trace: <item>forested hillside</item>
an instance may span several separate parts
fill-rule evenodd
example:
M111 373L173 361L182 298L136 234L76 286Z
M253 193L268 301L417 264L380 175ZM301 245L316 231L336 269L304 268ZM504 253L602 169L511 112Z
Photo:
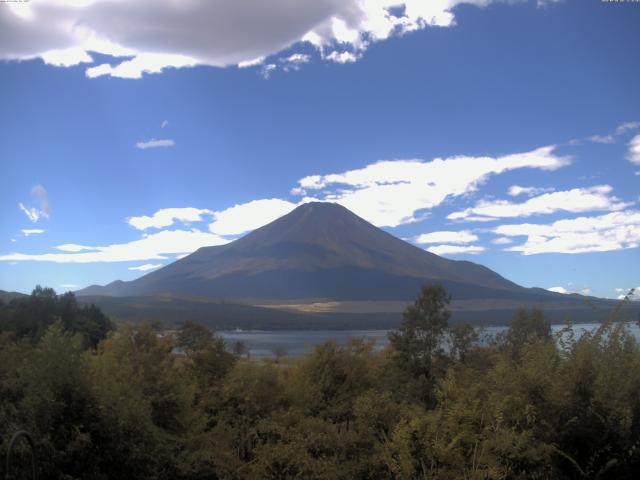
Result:
M3 460L10 434L22 428L32 433L40 478L67 479L462 479L550 478L555 479L632 479L640 469L640 349L623 324L607 321L598 331L575 339L567 328L561 341L553 336L542 310L520 311L505 336L480 344L477 332L469 326L448 327L447 294L440 286L428 285L407 309L388 349L378 353L371 344L357 339L342 347L330 341L299 360L256 361L246 357L241 345L227 345L207 328L188 322L174 335L157 331L149 324L123 326L114 332L97 310L75 308L72 296L57 297L47 289L36 290L27 302L2 305L0 327L0 450ZM25 445L18 444L10 478L16 478L29 462ZM15 324L17 318L30 320L26 326Z

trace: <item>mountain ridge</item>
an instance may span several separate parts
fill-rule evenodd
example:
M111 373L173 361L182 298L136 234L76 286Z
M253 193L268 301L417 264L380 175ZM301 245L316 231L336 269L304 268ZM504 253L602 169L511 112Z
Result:
M237 301L250 301L283 299L328 300L410 300L421 284L428 281L442 283L456 299L490 298L535 301L550 299L561 301L567 296L537 288L529 289L519 286L486 267L469 261L447 259L410 244L376 227L339 204L323 202L311 202L297 207L291 212L226 245L205 247L160 269L128 282L118 280L105 286L91 286L75 293L79 295L128 296L159 294L191 295Z

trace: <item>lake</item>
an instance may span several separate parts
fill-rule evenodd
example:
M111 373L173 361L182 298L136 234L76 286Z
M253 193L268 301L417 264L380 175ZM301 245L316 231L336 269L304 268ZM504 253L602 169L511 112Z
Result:
M388 330L320 330L316 331L224 331L218 332L229 345L238 340L242 341L249 349L251 356L257 358L273 357L273 348L283 348L287 357L299 357L311 351L314 347L332 339L339 344L344 344L351 338L362 338L375 340L377 349L383 349L388 343ZM577 337L587 331L592 331L598 328L599 324L592 323L575 325L574 329ZM483 331L488 335L495 335L506 330L507 327L501 326L499 327L485 327ZM634 323L629 325L630 330L638 341L640 341L640 327ZM551 325L554 332L561 330L565 325Z

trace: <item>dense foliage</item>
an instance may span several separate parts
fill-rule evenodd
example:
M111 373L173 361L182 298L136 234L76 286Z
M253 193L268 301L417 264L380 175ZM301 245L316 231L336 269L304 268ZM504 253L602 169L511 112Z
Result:
M104 340L114 326L107 316L96 306L78 305L75 295L71 292L58 296L53 289L37 286L29 297L13 299L6 304L0 300L0 333L6 338L18 339L26 337L33 341L38 341L45 331L55 323L59 321L66 332L79 333L85 346L96 347L100 341Z
M95 343L82 308L70 322L59 309L65 297L47 297L52 309L37 310L43 290L34 295L31 307L3 306L0 341L0 452L5 452L8 433L23 428L34 434L41 477L59 479L517 479L636 478L640 467L640 349L623 324L605 323L598 331L575 338L568 328L559 339L553 336L541 310L519 311L506 335L481 345L476 332L468 326L447 327L447 293L438 286L425 286L416 302L405 311L402 327L391 336L391 347L379 352L367 341L353 340L344 347L328 341L300 360L250 361L241 345L227 346L215 333L189 322L176 334L158 332L151 325L124 326ZM26 308L24 328L13 323L20 308Z

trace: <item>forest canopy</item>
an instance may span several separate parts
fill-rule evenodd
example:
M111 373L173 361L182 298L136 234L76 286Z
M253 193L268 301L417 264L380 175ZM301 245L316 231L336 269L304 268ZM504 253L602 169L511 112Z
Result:
M640 349L625 324L608 320L596 331L577 337L569 327L555 336L541 309L519 310L506 334L483 342L472 326L448 326L448 293L439 285L425 285L414 303L406 308L400 329L390 334L390 346L380 351L371 342L356 338L341 346L330 340L300 359L252 360L241 345L226 345L222 338L207 328L187 321L177 333L164 332L147 323L115 327L97 307L78 307L73 294L57 295L52 290L37 288L29 298L0 304L0 460L4 459L11 433L24 429L33 435L39 478L68 479L438 479L599 478L632 479L640 469ZM25 443L17 444L10 478L27 478L28 452ZM4 461L0 461L0 478L6 474Z

